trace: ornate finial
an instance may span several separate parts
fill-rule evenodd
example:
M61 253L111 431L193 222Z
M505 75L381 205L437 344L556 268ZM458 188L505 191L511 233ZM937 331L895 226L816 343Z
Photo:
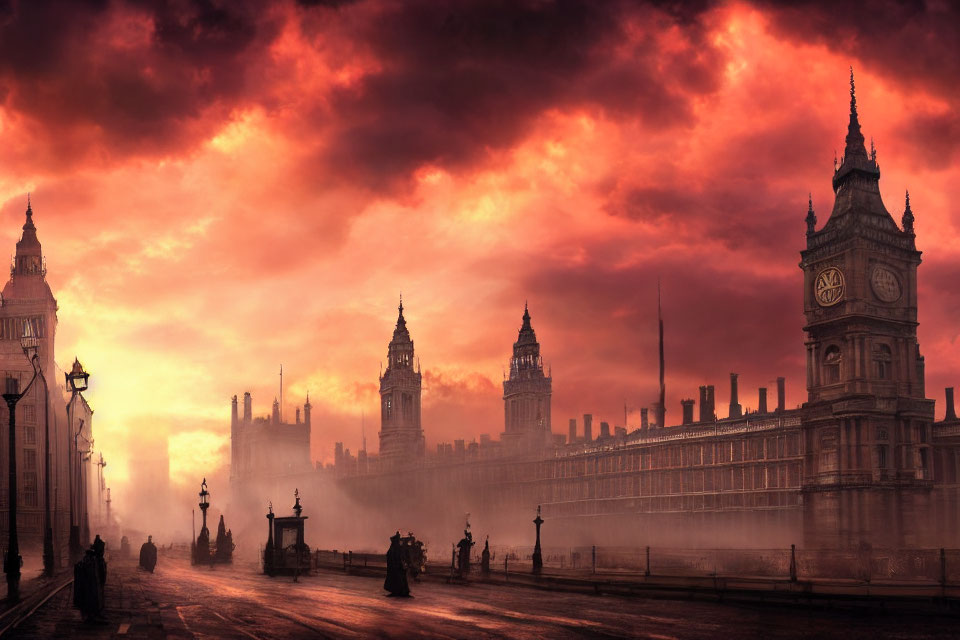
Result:
M31 199L31 195L29 191L27 197L27 211L28 213L32 213Z
M401 290L399 297L399 310L402 314L403 307L402 302L402 292Z
M812 193L808 193L808 208L807 215L805 220L807 225L807 235L809 236L815 232L816 224L817 221L812 204Z
M876 150L873 137L871 135L871 159L875 164L876 160Z
M274 514L273 513L272 501L269 501L268 504L268 517Z
M914 233L914 215L911 208L910 203L909 191L907 189L905 196L905 208L902 220L902 224L904 232L909 233Z

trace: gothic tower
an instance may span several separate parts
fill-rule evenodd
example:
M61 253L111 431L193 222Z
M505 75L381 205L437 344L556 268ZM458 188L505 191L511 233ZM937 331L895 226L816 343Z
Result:
M388 364L380 379L381 412L380 449L379 455L382 468L387 469L407 465L423 457L425 448L423 432L421 426L421 374L418 367L414 370L414 344L407 329L401 299L397 323L388 350Z
M933 401L924 399L924 365L917 339L917 271L921 254L916 248L912 214L907 201L902 230L884 207L879 190L880 171L873 143L868 155L861 131L851 70L850 116L844 154L833 175L834 205L828 222L818 231L811 200L807 212L807 248L801 252L804 286L808 402L804 405L805 451L804 484L805 534L808 545L851 547L863 542L897 546L917 544L914 513L922 510L930 487L930 428L933 418Z
M16 452L20 509L21 544L41 541L43 522L44 488L43 461L45 457L43 427L44 405L53 414L50 419L51 501L54 496L53 486L65 486L68 478L67 466L53 462L63 459L61 444L66 445L67 437L58 426L56 403L50 401L57 395L55 386L58 374L55 363L55 336L57 325L57 302L45 278L46 272L42 250L34 223L32 207L28 198L21 238L17 241L14 261L10 269L10 279L3 287L0 305L0 377L17 379L22 392L33 377L33 370L20 345L26 330L39 339L38 352L41 368L50 386L49 397L45 397L43 384L35 383L17 406ZM7 491L7 473L3 473L0 490L4 496ZM7 420L6 407L2 407L2 420ZM6 518L7 502L2 505L3 518Z
M506 446L541 447L551 442L551 406L552 380L544 374L539 344L531 324L531 318L526 304L521 327L513 349L509 378L504 380L505 430L501 438Z

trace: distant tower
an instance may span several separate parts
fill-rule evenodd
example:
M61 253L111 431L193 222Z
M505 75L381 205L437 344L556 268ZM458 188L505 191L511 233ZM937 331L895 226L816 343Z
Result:
M539 447L550 443L551 437L551 407L552 379L544 374L539 342L532 327L529 311L525 304L521 327L513 349L509 378L503 382L505 413L505 430L501 438L506 445L517 445Z
M238 470L239 444L239 429L238 406L238 397L234 395L231 402L231 462L230 473L231 479L236 475Z
M381 412L380 455L381 464L385 468L400 466L416 461L424 455L424 439L421 423L421 374L418 368L414 371L414 344L407 329L401 299L397 322L388 350L388 364L380 379Z

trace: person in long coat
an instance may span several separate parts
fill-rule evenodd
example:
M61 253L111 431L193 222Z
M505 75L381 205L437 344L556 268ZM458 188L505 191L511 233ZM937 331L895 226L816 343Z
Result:
M403 558L403 552L400 545L400 534L398 530L395 535L391 537L391 545L386 554L387 574L384 585L384 589L389 592L389 596L410 597L410 592L407 579L407 573Z
M139 564L142 568L152 573L157 563L157 548L152 542L152 536L148 536L148 541L143 544L140 551Z
M95 549L91 546L80 561L75 564L74 571L74 587L73 602L74 606L80 609L84 622L95 623L101 621L100 614L104 606L103 597L103 592L101 588L99 565Z

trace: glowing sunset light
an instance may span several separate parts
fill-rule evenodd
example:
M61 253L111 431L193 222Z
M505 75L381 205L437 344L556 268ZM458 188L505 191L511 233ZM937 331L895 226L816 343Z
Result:
M782 10L777 3L696 3L704 8L661 9L626 3L577 3L573 17L554 3L361 2L191 5L177 15L126 2L51 10L21 2L15 19L0 23L0 219L8 252L14 251L29 190L50 284L59 304L56 357L63 368L77 355L91 373L90 402L96 410L96 438L117 481L133 475L147 433L168 445L169 475L179 483L225 471L229 452L230 398L251 391L255 416L269 413L284 365L284 415L290 417L309 392L313 406L312 461L331 462L335 441L359 449L362 416L371 451L379 423L378 370L394 328L399 291L424 373L423 424L429 452L436 443L503 431L502 377L526 302L553 375L553 431L586 412L620 426L626 400L630 429L658 396L656 281L662 279L666 340L668 417L702 384L715 384L721 407L730 370L739 372L744 405L756 404L756 388L785 375L789 407L805 400L801 272L797 267L809 192L821 226L831 213L833 149L842 150L848 114L847 66L854 65L863 134L876 140L884 203L898 221L909 187L923 263L920 270L920 342L926 352L927 397L940 399L944 386L959 385L960 231L953 203L960 199L956 42L905 36L950 29L928 14L878 16L872 31L824 5ZM494 10L506 12L511 29L483 31Z

